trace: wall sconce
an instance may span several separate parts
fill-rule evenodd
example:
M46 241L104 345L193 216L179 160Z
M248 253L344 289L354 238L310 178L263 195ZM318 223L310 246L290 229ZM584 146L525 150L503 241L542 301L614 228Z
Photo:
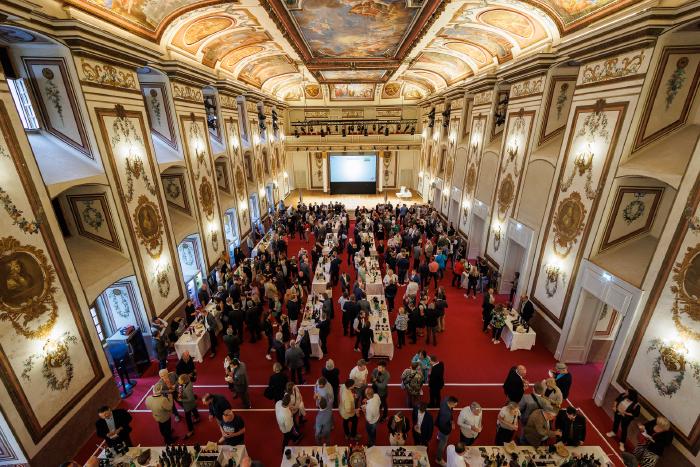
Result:
M211 237L212 242L212 246L213 246L215 250L218 250L218 227L215 222L211 222L209 225L209 233Z
M170 269L170 265L165 257L160 256L155 262L154 280L157 286L158 286L159 294L164 298L168 296L170 289L170 284L168 276Z
M688 223L688 229L695 233L700 232L700 217L696 216L693 216L693 210L690 205L685 207L683 214L687 219Z
M47 339L42 349L44 360L49 367L54 368L58 368L62 367L68 358L68 342L63 337L58 339Z
M552 297L556 294L558 287L559 280L562 275L561 269L559 265L550 263L545 266L545 273L547 277L547 281L545 285L546 293L548 297Z
M502 227L500 223L496 223L493 227L494 239L494 251L498 251L500 247L502 238Z
M289 176L287 172L285 171L283 174L284 178L288 178Z
M506 153L508 157L509 161L511 161L515 160L516 156L518 155L519 147L517 140L515 138L511 139L506 147Z
M241 212L245 212L247 209L247 203L245 201L241 201L239 205L239 208Z
M577 153L574 159L574 165L579 172L579 176L583 176L586 172L592 170L592 162L594 155L593 151L591 149L589 144L586 149L581 151Z

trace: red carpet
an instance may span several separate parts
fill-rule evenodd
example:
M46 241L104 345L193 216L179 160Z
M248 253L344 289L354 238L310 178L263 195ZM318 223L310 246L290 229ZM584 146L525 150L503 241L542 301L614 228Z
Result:
M450 287L451 272L447 271L442 282L447 291L446 331L438 335L438 347L426 346L427 351L444 361L446 386L442 396L453 395L459 399L459 407L477 400L484 409L484 430L475 445L493 445L496 415L505 400L501 385L510 367L516 364L524 364L528 371L528 379L532 382L545 377L556 361L541 344L528 351L509 351L503 344L495 345L481 331L481 298L465 299L463 290ZM241 347L241 359L247 365L251 387L250 392L253 409L239 411L246 424L246 446L250 456L268 466L279 465L281 453L281 436L275 420L273 403L262 396L273 364L265 358L266 340L251 344L247 342ZM599 376L599 366L591 365L571 365L573 384L570 399L573 404L582 408L589 421L586 444L601 446L617 465L623 465L601 434L609 430L610 420L604 412L593 403L592 395ZM163 443L155 422L141 402L156 379L157 364L153 364L148 377L140 378L133 394L122 405L134 410L132 441L143 446L157 446ZM329 355L345 379L361 354L353 351L354 338L344 337L337 302L340 292L338 286L333 292L336 314L328 344ZM226 353L221 343L217 357L198 365L198 378L195 388L200 397L206 392L224 394L231 399L223 378L222 361ZM399 386L401 372L408 366L413 355L425 346L419 337L418 344L397 349L388 367L393 385L390 389L389 404L391 410L405 407L403 392ZM219 429L215 422L209 422L204 412L202 420L195 428L195 434L186 444L203 443L220 438ZM325 362L312 360L311 373L305 377L307 384L302 390L307 409L313 408L312 387ZM302 445L315 445L313 430L314 412L310 409ZM77 460L83 463L100 442L94 436L80 451ZM339 415L335 412L336 424L331 443L345 444ZM290 256L303 246L309 250L314 244L297 239L289 243ZM388 445L388 436L385 425L378 428L377 445ZM173 422L176 435L185 435L186 427L183 419L180 423ZM456 442L459 436L457 428L452 432L451 441ZM366 437L362 419L357 430ZM173 354L168 368L174 369L176 358ZM430 456L433 460L436 444L433 440ZM239 400L233 400L234 409L241 407ZM349 268L344 261L342 269ZM400 288L400 297L406 288Z

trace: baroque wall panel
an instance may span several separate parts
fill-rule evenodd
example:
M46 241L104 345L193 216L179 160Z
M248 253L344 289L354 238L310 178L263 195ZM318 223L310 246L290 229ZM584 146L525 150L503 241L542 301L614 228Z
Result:
M628 106L627 102L607 103L601 99L593 105L580 105L575 108L552 205L535 272L535 276L531 294L536 305L557 323L562 323L572 287L588 236L592 226L591 220L595 215L600 199L600 193L607 176Z
M178 146L177 137L170 108L170 103L168 95L168 87L166 83L160 82L140 82L151 131L164 142L177 151Z
M546 102L543 119L540 128L539 145L562 133L566 125L573 98L576 82L576 75L570 76L555 76L551 78L550 85L547 93Z
M621 243L644 234L650 231L654 222L659 204L664 192L664 187L642 187L620 186L617 191L612 211L606 227L600 250L604 250Z
M71 210L78 234L85 237L103 244L120 252L121 248L118 235L115 228L106 194L102 193L71 195L66 197Z
M17 139L14 128L22 127L16 114L9 114L13 106L7 87L3 83L0 92L0 201L3 208L0 212L0 333L0 375L12 403L21 420L14 420L15 428L23 424L34 443L38 443L91 391L104 376L103 364L97 354L81 310L88 306L72 286L79 281L72 270L67 268L50 224L42 213L51 211L49 200L39 194L32 180L41 180L27 141Z
M165 198L168 205L185 213L191 216L193 216L190 205L187 189L187 183L185 174L166 174L160 176L163 184L163 189Z

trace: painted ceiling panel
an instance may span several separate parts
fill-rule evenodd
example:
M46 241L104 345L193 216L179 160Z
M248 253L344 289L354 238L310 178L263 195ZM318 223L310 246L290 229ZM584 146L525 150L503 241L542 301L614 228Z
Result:
M423 52L412 65L412 69L419 69L429 71L440 75L448 84L452 84L473 74L467 63L454 56L442 53L432 52Z
M379 81L387 75L387 70L324 70L320 71L322 78L329 81Z
M259 88L269 79L275 76L298 72L297 68L291 60L285 55L273 55L264 57L252 61L243 68L238 75L238 79Z

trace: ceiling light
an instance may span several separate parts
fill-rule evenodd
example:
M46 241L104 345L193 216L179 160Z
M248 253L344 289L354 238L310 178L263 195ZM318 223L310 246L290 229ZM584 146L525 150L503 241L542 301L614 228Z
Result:
M366 128L364 128L364 136L368 136L368 129Z
M346 129L344 126L342 129L342 137L346 137Z
M388 136L389 134L389 127L387 126L384 130L384 136Z

